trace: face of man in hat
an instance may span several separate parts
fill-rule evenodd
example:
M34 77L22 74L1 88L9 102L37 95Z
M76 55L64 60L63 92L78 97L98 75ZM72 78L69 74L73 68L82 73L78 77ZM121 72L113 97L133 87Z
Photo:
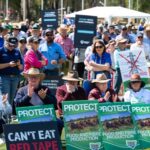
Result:
M75 91L77 87L78 83L78 81L67 81L66 84L66 86L68 93L71 93Z
M45 38L48 43L52 43L54 39L54 35L53 31L48 31L50 32L46 32L45 37Z
M60 28L60 34L64 39L67 35L67 29L65 28Z

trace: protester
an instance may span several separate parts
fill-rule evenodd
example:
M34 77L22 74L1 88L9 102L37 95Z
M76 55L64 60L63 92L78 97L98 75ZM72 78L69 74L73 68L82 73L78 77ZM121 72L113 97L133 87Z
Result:
M108 88L108 83L110 80L109 78L108 80L105 74L98 74L96 77L96 79L93 79L92 82L93 83L95 84L95 88L92 89L89 94L88 97L89 100L96 100L96 99L100 102L115 102L120 101L117 95L114 91L113 89Z
M78 85L78 82L82 80L83 79L79 78L78 73L75 71L70 71L70 73L69 71L65 77L64 75L62 79L66 81L67 82L63 85L57 88L56 95L57 100L58 114L61 115L62 115L62 103L63 101L80 100L85 100L87 99L84 89Z
M145 55L145 58L148 60L150 60L150 50L147 44L144 44L143 39L143 34L141 33L139 33L137 34L136 43L132 44L130 48L131 52L133 50L137 50L144 51Z
M55 42L54 41L54 31L51 29L47 29L45 32L45 43L41 44L39 48L40 52L48 59L48 63L47 66L44 67L44 72L46 75L46 76L50 75L53 76L57 76L59 75L59 71L60 65L64 63L66 59L65 52L64 54L63 50L60 45Z
M36 37L30 37L29 41L30 43L31 49L29 49L26 53L24 57L24 70L25 72L32 67L38 68L41 69L48 64L48 60L42 55L38 49L39 47L39 39Z
M144 41L143 39L144 44L146 44L149 48L150 50L150 26L148 26L145 28Z
M125 92L124 97L124 101L127 102L131 102L132 104L137 103L148 103L149 105L150 101L150 90L144 88L145 86L145 82L143 81L142 80L139 74L132 74L130 79L128 87L129 89Z
M109 55L106 51L106 48L103 42L104 41L98 40L97 39L93 45L92 53L89 57L88 56L85 60L86 69L90 71L90 79L95 79L97 74L104 73L108 76L106 77L110 79L110 73L109 71L111 66L111 62L110 53Z
M2 94L4 94L8 93L8 100L10 104L12 104L17 88L20 78L20 73L23 69L23 61L20 52L15 48L18 42L17 38L10 36L6 41L6 45L1 49L0 50L0 74L2 81Z
M68 29L66 25L62 24L57 30L60 35L54 39L54 43L55 42L61 45L63 49L66 56L67 60L63 65L62 72L63 70L66 74L67 70L67 69L72 70L72 63L74 52L74 47L73 42L70 38L69 39L67 34L68 30Z
M24 77L27 79L28 83L26 86L20 88L17 92L16 96L14 100L14 103L15 107L22 107L42 105L53 104L56 111L57 109L57 101L55 97L51 92L49 88L45 86L42 86L41 83L45 76L45 74L41 72L40 71L39 69L35 68L30 68L28 71L23 73ZM62 130L63 126L63 122L61 120L57 119L58 128L60 135Z
M19 40L18 48L21 54L21 55L23 59L25 55L28 50L27 47L27 42L25 37L21 37Z
M114 89L117 94L118 94L122 83L122 80L120 68L118 59L119 57L119 53L122 51L130 50L127 48L127 39L119 39L115 42L117 42L116 49L114 52L114 56L115 68L116 72L115 73L115 78Z

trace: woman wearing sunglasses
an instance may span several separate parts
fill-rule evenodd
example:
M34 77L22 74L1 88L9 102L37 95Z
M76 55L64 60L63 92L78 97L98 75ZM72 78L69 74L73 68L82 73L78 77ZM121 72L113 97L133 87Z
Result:
M143 81L142 80L139 74L132 74L129 82L129 90L125 92L124 96L124 100L125 102L138 103L150 103L150 90L144 88L145 86L145 82Z
M86 69L90 71L90 79L95 79L97 74L105 73L104 74L108 77L106 78L110 79L110 72L109 72L111 64L112 63L111 60L110 54L106 52L106 48L103 42L104 41L98 40L97 39L93 45L92 54L86 58L85 62L86 68Z

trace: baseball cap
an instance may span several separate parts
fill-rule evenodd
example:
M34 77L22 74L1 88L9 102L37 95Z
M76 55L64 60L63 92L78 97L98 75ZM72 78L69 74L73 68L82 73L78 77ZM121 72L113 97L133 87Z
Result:
M18 43L18 39L16 37L10 36L9 38L8 36L7 42L12 45L16 45Z

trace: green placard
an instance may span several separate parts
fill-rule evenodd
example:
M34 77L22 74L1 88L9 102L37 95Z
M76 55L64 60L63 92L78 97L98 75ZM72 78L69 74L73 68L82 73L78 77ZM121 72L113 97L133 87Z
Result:
M67 150L100 150L102 149L101 138L101 133L99 129L99 125L98 114L97 109L98 101L95 101L84 100L80 101L64 101L63 104L64 121L65 125L65 130L66 144Z
M53 105L37 105L39 106L34 106L22 107L18 107L16 108L17 116L19 123L37 122L46 121L56 121L56 116L55 112L54 107Z
M104 147L105 150L131 150L135 149L137 150L139 147L139 143L136 136L137 136L137 133L134 127L133 119L131 110L131 106L130 103L118 102L116 103L99 103L98 107L99 117L102 133L102 140Z
M135 104L133 105L132 106L132 110L133 114L136 124L136 125L138 132L138 136L140 144L142 149L149 148L150 148L150 104Z

